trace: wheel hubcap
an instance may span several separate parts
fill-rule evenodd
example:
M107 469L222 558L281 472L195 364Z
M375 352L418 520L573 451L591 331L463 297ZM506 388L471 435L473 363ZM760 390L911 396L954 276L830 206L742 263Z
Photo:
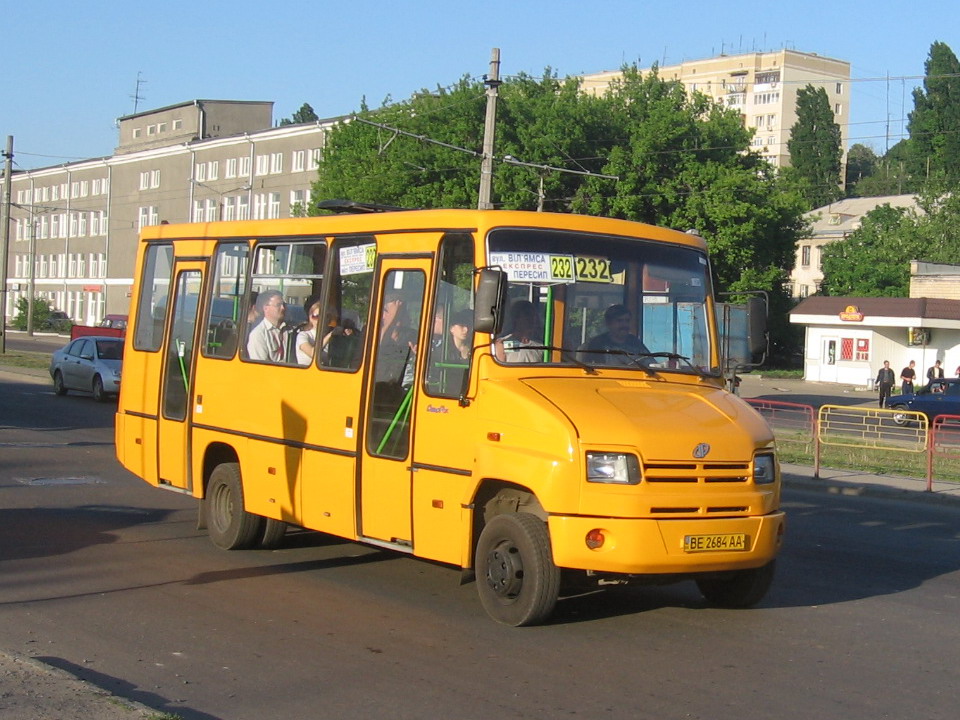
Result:
M486 583L500 597L506 599L513 599L519 594L523 584L523 564L519 550L515 545L507 541L503 541L494 546L488 554L487 560Z

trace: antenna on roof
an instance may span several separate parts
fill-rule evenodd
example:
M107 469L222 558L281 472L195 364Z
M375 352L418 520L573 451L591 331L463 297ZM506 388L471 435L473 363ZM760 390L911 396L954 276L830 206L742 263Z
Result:
M141 85L146 83L147 81L141 79L142 71L138 71L137 76L135 93L129 97L134 100L134 109L133 114L138 113L139 100L145 100L146 98L141 96L140 93Z
M401 211L410 209L406 208L370 203L366 203L353 201L342 199L332 199L330 200L323 200L316 203L317 209L330 211L337 213L367 213Z

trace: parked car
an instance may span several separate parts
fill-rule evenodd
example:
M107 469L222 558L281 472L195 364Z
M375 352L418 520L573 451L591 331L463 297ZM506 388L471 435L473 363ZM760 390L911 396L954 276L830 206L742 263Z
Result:
M953 415L960 415L960 378L947 378L932 381L912 394L895 395L888 398L886 404L888 408L899 411L893 418L898 425L906 425L911 419L909 415L903 414L907 411L924 413L930 422L937 416L942 414Z
M119 392L124 342L121 338L101 336L86 336L72 341L67 345L53 353L49 370L56 395L65 395L70 390L89 392L93 394L94 399L100 402Z
M56 332L66 332L70 330L73 323L67 313L63 311L54 310L50 312L43 324L41 329L46 330L52 330Z

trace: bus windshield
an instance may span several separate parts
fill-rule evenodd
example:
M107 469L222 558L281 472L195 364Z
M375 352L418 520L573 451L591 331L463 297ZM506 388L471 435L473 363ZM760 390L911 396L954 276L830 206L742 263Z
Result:
M508 301L503 330L494 343L494 356L502 363L572 364L591 367L610 366L650 373L662 371L719 374L707 306L712 291L707 256L696 248L632 238L540 229L494 229L488 236L488 265L505 270L508 280Z

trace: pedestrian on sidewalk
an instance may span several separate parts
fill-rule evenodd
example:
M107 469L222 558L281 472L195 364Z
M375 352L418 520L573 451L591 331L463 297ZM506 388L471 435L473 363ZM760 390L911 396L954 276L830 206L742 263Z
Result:
M914 381L916 377L915 366L915 361L911 360L906 368L902 370L900 379L902 383L901 390L902 394L911 394L914 392L913 387Z
M875 383L879 391L879 407L883 409L886 399L890 397L895 380L894 372L890 367L889 361L885 360L882 367L879 371Z
M944 376L944 372L940 360L936 360L934 365L928 369L926 374L928 382L932 381L936 379L942 379Z

